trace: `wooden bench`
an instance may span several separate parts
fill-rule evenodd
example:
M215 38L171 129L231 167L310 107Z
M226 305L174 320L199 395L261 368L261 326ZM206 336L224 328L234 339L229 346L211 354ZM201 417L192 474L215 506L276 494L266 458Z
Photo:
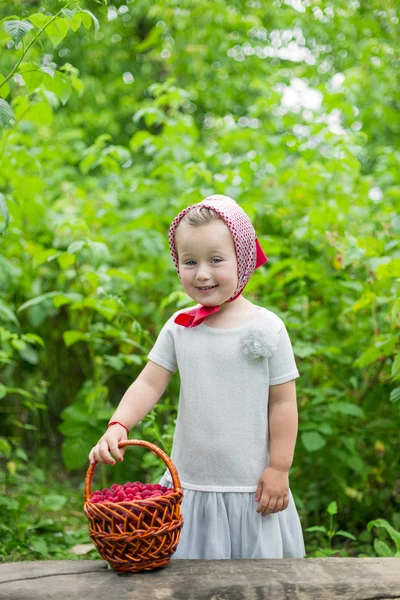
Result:
M212 561L196 560L173 560L165 567L152 571L127 574L119 574L110 569L106 562L98 560L17 562L0 564L0 600L322 600L379 600L383 599L400 600L400 560L395 558L322 558L318 559L219 560Z

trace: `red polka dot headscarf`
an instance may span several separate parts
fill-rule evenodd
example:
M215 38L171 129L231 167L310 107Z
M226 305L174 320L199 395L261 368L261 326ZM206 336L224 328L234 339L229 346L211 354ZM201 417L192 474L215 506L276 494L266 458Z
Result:
M175 231L182 218L192 209L204 206L213 210L222 218L230 230L234 241L238 267L238 283L235 292L228 302L235 300L243 291L255 269L265 264L268 260L257 239L256 233L248 216L240 206L230 197L222 195L213 195L208 197L201 202L187 207L176 216L171 224L169 232L169 246L176 270L179 277L179 268L178 257L175 245ZM208 307L202 306L198 308L194 308L180 314L176 317L175 322L186 327L194 327L201 324L206 317L221 310L219 305Z

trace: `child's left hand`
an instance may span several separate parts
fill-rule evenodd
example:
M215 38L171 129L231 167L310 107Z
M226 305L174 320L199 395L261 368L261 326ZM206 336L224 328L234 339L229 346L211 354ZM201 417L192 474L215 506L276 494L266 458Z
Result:
M263 472L258 482L255 499L256 502L260 501L257 510L263 517L267 514L276 513L286 509L289 502L289 479L288 472L280 471L276 470L271 467L267 467Z

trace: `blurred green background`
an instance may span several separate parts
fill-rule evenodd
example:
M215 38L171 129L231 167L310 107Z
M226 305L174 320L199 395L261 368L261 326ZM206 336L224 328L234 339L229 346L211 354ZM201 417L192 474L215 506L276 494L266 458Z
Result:
M175 310L193 304L180 287L168 249L167 232L173 218L182 208L216 192L234 197L251 217L270 262L255 272L244 295L281 316L288 327L301 377L298 381L299 432L290 482L304 529L308 556L400 556L400 415L400 234L400 161L399 6L394 0L377 1L259 0L128 0L112 4L81 0L70 2L15 0L0 7L0 343L0 561L99 557L90 542L82 497L88 452L102 434L122 395L143 368L161 326ZM171 452L180 377L176 373L162 399L129 436L150 441ZM128 480L156 482L166 467L154 454L137 448L127 450L123 465L96 467L94 488Z

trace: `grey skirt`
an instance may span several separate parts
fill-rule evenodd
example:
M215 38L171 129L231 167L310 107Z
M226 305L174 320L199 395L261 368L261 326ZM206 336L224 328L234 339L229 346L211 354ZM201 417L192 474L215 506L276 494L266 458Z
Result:
M301 525L290 489L289 491L289 506L283 511L263 516L256 512L258 504L254 499L257 492L216 492L200 491L183 488L184 496L181 506L181 510L184 522L179 543L172 559L204 559L208 560L223 559L301 558L306 556ZM169 488L174 486L164 475L158 483Z

